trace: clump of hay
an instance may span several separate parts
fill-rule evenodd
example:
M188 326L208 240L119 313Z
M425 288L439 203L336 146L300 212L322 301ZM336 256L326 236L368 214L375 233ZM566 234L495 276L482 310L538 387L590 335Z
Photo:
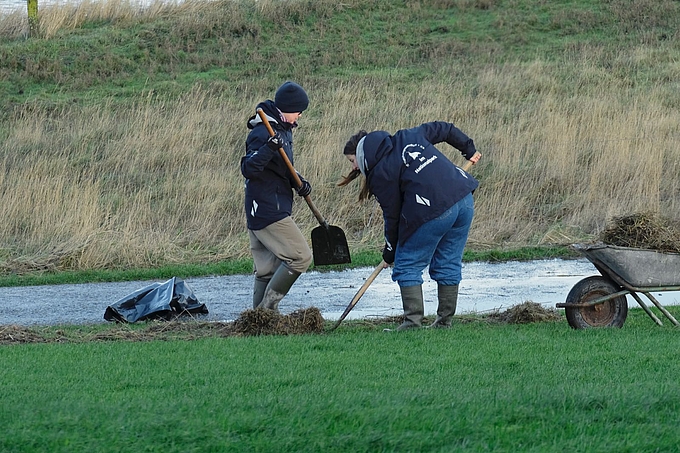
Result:
M156 333L160 336L167 336L171 337L175 336L186 339L196 339L208 337L227 337L232 336L234 332L233 323L225 322L191 321L181 322L183 321L173 321L169 322L154 322L146 331L150 333Z
M554 322L562 319L558 311L554 309L547 309L535 302L527 301L523 303L512 307L503 312L491 314L487 317L491 320L502 323L511 324L525 324L543 322Z
M600 235L600 239L603 243L616 246L649 249L663 252L680 253L680 222L651 213L637 213L632 215L613 218L606 229Z
M238 319L232 322L210 322L194 320L182 320L178 319L170 321L150 320L137 325L123 324L103 328L99 325L85 325L77 328L55 329L50 327L30 328L16 325L0 326L0 345L6 345L30 343L79 343L105 341L120 341L131 342L193 340L208 338L268 335L284 335L321 333L325 322L318 308L299 310L285 316L270 310L261 309L244 311Z
M190 320L185 321L178 318L172 321L154 320L149 320L145 326L138 328L124 324L93 334L88 338L92 341L128 341L132 342L153 341L190 340L213 337L228 337L233 335L233 323L217 322L210 322Z
M43 343L48 341L41 335L30 328L15 325L10 325L6 326L0 326L0 344L12 344L35 343Z
M307 309L296 310L288 315L283 315L275 311L266 309L259 308L242 312L238 319L234 320L234 332L247 336L272 335L289 335L298 334L319 333L323 331L324 320L318 308L312 307Z
M492 324L524 324L546 322L557 322L564 319L556 309L548 309L539 304L531 301L527 301L509 308L505 311L501 312L497 310L487 314L470 314L456 315L453 322L464 324L480 322ZM399 324L404 320L403 315L379 318L373 321L365 320L363 322L378 326L385 324ZM423 321L424 326L429 325L434 319L434 317L425 317Z

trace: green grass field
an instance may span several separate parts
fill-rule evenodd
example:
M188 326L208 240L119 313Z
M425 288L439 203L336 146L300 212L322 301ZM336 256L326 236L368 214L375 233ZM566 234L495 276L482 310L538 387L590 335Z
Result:
M2 390L0 450L8 452L228 452L375 452L380 451L617 452L676 451L680 438L680 388L676 352L680 343L677 328L656 326L641 310L632 310L623 329L572 330L565 321L517 325L458 320L454 329L398 333L382 333L382 326L349 321L332 333L298 336L272 336L138 342L116 341L0 346L0 383ZM680 312L670 307L676 318Z

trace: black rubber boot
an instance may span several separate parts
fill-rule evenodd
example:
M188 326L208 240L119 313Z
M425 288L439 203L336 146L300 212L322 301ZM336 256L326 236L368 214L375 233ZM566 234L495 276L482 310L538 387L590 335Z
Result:
M292 286L301 274L300 272L294 271L288 268L285 264L281 264L272 277L267 286L261 301L257 308L264 308L276 311L278 311L278 305L281 300L289 291Z
M424 314L424 307L422 289L422 285L414 285L416 286L400 287L400 288L404 313L404 322L395 330L401 331L413 328L417 328L421 327Z
M458 289L458 285L454 285L450 286L438 284L438 303L437 316L434 322L428 327L435 328L450 328L452 323L452 318L455 313L457 305Z
M265 278L255 277L254 281L253 298L253 309L257 308L260 304L263 298L265 291L270 280Z

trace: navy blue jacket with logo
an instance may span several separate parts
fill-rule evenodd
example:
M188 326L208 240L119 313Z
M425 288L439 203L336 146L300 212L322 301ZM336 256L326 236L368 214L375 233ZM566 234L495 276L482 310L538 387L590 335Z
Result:
M292 214L293 194L292 189L297 187L294 179L278 150L271 150L267 144L269 133L259 116L256 114L248 120L247 126L250 131L246 140L246 154L241 160L241 172L245 179L245 208L248 230L259 230ZM279 132L284 142L283 147L290 162L294 165L292 146L292 132L294 125L281 121L279 112L271 99L258 104L257 108L262 108L274 130Z
M459 150L468 161L476 152L473 140L452 124L447 122L430 122L411 129L401 130L392 135L384 131L371 132L366 136L363 146L367 180L370 190L376 197L383 211L385 226L385 241L393 247L404 242L423 224L438 217L478 187L478 181L469 174L455 165L433 145L445 142Z

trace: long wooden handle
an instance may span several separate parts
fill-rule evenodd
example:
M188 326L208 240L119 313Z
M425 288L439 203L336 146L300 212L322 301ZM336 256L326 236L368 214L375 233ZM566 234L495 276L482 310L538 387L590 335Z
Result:
M302 182L295 169L287 156L283 147L279 147L279 152L289 170L293 176L298 188L302 188ZM328 224L316 207L312 201L310 195L304 196L304 198L315 217L320 224L326 228L329 228ZM275 133L268 120L264 111L258 107L257 112L268 131L271 137L275 136Z
M461 167L466 172L470 170L470 169L474 164L475 163L469 160ZM474 157L480 154L481 153L477 152L471 157Z
M374 270L361 287L357 292L341 316L335 324L330 330L335 330L346 317L366 291L370 285L376 278L385 267L387 263L383 260Z

